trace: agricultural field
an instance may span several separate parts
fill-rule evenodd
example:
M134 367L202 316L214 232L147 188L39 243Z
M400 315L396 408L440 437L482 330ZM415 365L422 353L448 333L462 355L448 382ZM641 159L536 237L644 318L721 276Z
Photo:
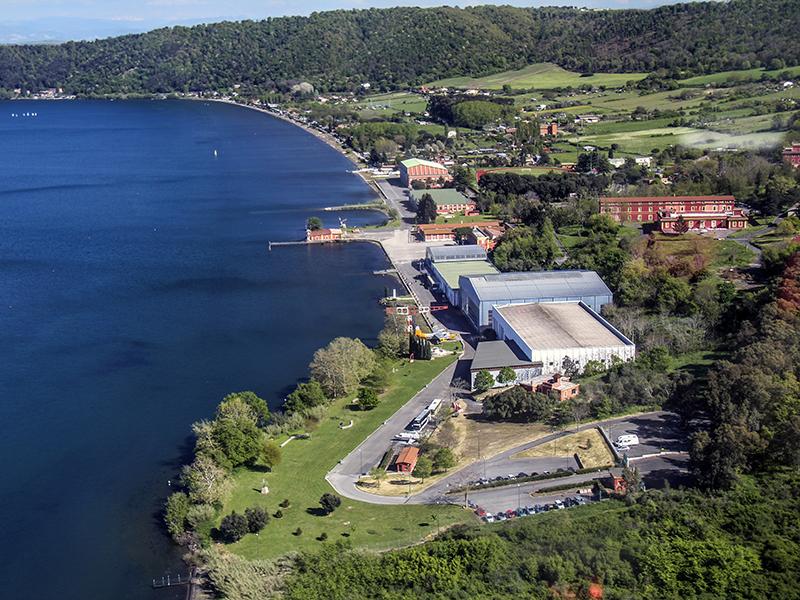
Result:
M624 85L628 82L641 80L647 75L643 73L598 73L587 75L569 71L550 63L536 63L519 70L503 72L480 78L457 77L437 81L429 84L433 87L445 87L487 89L500 89L507 84L517 89L551 89L563 87L578 87L583 85L604 86L611 87Z
M373 96L367 98L356 106L360 118L367 120L378 118L384 118L399 112L414 114L423 114L427 106L427 102L426 98L420 95L411 93L392 93Z
M764 75L775 76L781 73L788 73L792 76L800 76L800 65L778 70L766 70L758 68L755 69L723 72L680 80L679 84L686 87L699 86L758 80Z

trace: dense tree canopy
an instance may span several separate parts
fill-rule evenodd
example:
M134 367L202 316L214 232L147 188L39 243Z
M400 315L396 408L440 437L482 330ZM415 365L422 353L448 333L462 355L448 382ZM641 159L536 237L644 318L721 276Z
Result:
M88 42L71 42L59 45L0 46L0 89L62 87L69 92L87 95L111 93L156 93L197 90L216 90L241 85L241 93L286 89L299 80L309 80L318 90L357 89L365 80L380 88L390 88L453 76L483 75L538 62L551 62L581 72L649 72L660 68L695 73L770 65L775 61L788 65L800 63L800 48L794 35L800 28L795 0L739 0L722 3L715 2L680 4L648 10L589 11L569 8L521 8L486 6L465 8L400 8L314 13L309 16L158 29L153 32Z

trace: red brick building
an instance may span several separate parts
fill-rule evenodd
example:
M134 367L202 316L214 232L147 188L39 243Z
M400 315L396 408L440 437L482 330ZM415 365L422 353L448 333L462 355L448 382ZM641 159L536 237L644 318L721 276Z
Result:
M466 227L471 227L471 224L452 222L441 224L420 224L416 226L416 230L419 237L422 241L455 241L455 229ZM500 228L500 221L489 221L480 223L481 228L491 227L492 228Z
M739 209L727 212L703 213L678 213L667 211L660 211L658 218L659 228L662 233L684 233L683 229L690 231L726 229L744 229L747 225L747 217Z
M540 124L539 128L540 136L544 137L547 136L552 136L554 137L558 135L558 124L554 122L547 124Z
M793 142L791 146L783 150L783 158L786 163L789 164L795 168L800 168L800 143L795 143Z
M395 461L395 467L398 472L408 473L412 473L416 465L418 459L419 451L418 447L406 446L399 453Z
M539 384L536 391L548 395L552 395L563 401L570 399L578 395L580 387L579 384L573 383L566 377L556 373L552 378Z
M409 187L415 181L436 182L440 180L447 182L452 180L448 170L445 166L431 161L413 158L400 162L399 169L402 186Z
M663 211L672 214L703 213L717 214L734 212L735 197L728 195L716 195L714 196L664 196L642 197L600 197L600 213L610 215L616 222L655 222L659 220L659 213Z
M343 233L341 229L337 228L328 229L324 228L323 229L311 230L307 230L307 241L310 242L335 241L343 239Z

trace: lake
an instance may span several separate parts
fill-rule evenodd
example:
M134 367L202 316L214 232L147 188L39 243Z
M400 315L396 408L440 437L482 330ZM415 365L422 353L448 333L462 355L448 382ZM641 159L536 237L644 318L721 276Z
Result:
M5 466L0 489L0 573L4 597L52 600L183 598L183 591L151 591L152 578L183 572L179 551L161 530L159 510L191 448L190 424L211 414L222 397L230 391L253 390L275 407L305 371L314 351L338 335L374 341L384 319L377 301L391 280L371 274L388 266L381 249L369 244L279 247L267 252L267 241L301 239L307 217L319 215L327 226L337 226L340 216L351 226L382 221L375 211L323 212L321 207L370 201L374 196L343 156L299 128L249 109L220 104L184 101L0 102L0 455Z

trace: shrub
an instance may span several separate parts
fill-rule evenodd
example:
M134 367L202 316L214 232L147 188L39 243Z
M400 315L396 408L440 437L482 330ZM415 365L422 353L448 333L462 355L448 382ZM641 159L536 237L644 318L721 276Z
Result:
M283 512L279 509L273 514L274 518L279 519L283 517Z
M182 492L177 492L170 495L166 503L164 519L167 529L174 539L185 533L186 527L187 516L190 506L190 502L188 496Z
M243 515L238 514L234 511L222 519L219 529L221 539L226 543L233 543L239 540L246 535L249 531L248 519Z
M248 525L248 529L250 533L257 533L264 529L269 519L269 516L267 512L264 508L256 506L257 507L252 507L245 510L245 515Z
M484 392L490 389L494 386L495 382L494 378L489 371L485 370L481 370L476 376L475 381L475 387L476 391L480 392Z
M358 401L360 409L366 411L371 410L377 407L380 401L376 392L374 389L364 387L359 390Z
M287 508L290 506L290 502L289 499L285 499L278 505L282 508Z
M331 514L337 508L341 505L341 498L334 494L328 493L324 493L321 497L319 502L325 514Z

